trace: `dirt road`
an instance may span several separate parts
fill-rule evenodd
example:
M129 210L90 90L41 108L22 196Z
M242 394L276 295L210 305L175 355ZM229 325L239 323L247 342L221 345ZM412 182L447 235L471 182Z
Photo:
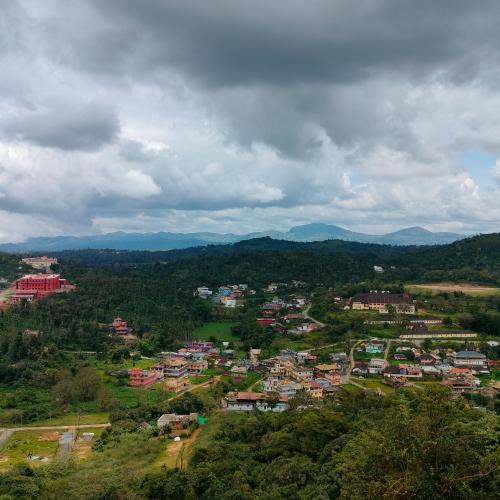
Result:
M216 376L207 381L193 386L189 386L173 396L170 400L176 399L180 397L186 392L190 391L209 386L212 384L214 384L220 380L220 376Z
M322 328L326 326L325 324L312 317L309 315L309 311L311 307L311 304L309 304L306 308L303 313L304 319L308 319Z

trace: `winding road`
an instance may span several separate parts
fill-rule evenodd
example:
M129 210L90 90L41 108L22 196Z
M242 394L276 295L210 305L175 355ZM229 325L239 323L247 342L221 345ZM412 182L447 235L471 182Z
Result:
M309 315L309 311L311 307L312 304L309 304L303 312L304 319L308 319L316 324L322 328L326 326L325 324L314 318Z

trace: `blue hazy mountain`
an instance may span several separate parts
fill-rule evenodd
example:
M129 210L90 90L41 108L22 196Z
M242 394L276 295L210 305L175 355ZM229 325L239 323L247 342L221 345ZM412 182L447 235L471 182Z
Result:
M397 245L427 245L446 244L466 237L466 235L446 232L432 232L420 227L405 228L397 231L382 235L373 235L351 231L340 226L321 223L312 223L293 227L286 232L274 231L268 231L256 232L240 235L230 233L222 234L210 232L183 233L163 232L136 233L116 232L103 234L83 236L63 236L30 238L24 242L0 244L0 250L15 252L43 252L84 249L148 250L160 250L179 249L212 244L229 244L254 238L269 237L275 239L301 242L330 240L335 239L366 243L375 243Z

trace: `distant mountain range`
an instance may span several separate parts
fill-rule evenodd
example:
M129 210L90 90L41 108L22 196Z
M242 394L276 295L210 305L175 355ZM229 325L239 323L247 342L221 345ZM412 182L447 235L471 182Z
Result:
M301 242L322 241L335 239L354 242L396 245L432 245L445 244L465 238L465 235L447 232L432 232L420 227L412 227L381 235L372 235L350 231L339 226L320 223L312 223L304 225L296 226L285 232L273 231L249 233L244 235L211 233L212 232L182 233L161 232L153 233L134 233L116 232L98 235L43 237L31 238L24 242L0 244L0 250L11 252L55 252L65 250L95 249L138 250L162 250L179 249L216 244L229 244L255 238L270 237L274 239Z

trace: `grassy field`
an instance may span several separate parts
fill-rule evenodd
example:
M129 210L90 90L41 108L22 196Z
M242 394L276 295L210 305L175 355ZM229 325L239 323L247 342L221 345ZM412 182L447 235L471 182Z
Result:
M384 357L384 353L383 352L379 353L368 353L363 350L364 351L359 351L355 350L354 353L354 360L357 361L368 361L371 359L377 358L379 359Z
M361 391L361 389L356 386L352 384L346 384L342 385L342 387L343 390L349 393L357 393Z
M8 468L21 463L26 462L33 466L38 466L53 460L58 449L59 433L51 431L21 431L15 433L9 438L0 454L0 470ZM40 458L36 460L31 460L35 456Z
M164 465L170 468L174 468L178 467L183 469L187 468L192 446L195 442L202 431L203 428L198 428L193 432L189 438L185 438L177 442L172 440L168 442L165 451L161 453L159 458L154 465L159 466Z
M137 360L127 359L122 360L118 363L104 362L95 360L94 365L96 369L104 371L107 370L128 369L134 367L145 369L149 369L150 367L158 362L158 360L154 358L142 358Z
M59 445L59 441L61 434L64 430L53 429L55 430L26 430L14 432L7 441L0 453L0 471L5 470L11 467L24 462L32 466L40 466L49 463L55 459ZM73 457L77 459L84 459L88 457L92 451L92 446L96 440L104 430L103 428L85 428L78 431L77 438L72 451ZM56 419L38 422L32 425L70 425L75 423L75 420L69 421L69 415L56 420ZM101 423L102 418L105 414L99 415L83 415L80 421L81 424ZM92 441L84 441L81 439L84 432L93 432L95 436ZM38 457L35 461L32 457Z
M466 283L429 283L427 284L414 284L406 285L405 288L409 293L427 292L431 293L448 292L461 292L468 295L474 296L495 295L500 294L500 288L487 286L478 284Z
M80 425L86 425L107 423L109 420L109 416L108 412L97 412L99 413L81 414L79 418L77 413L69 413L65 415L48 419L40 420L28 423L27 426L37 426L76 425L77 421L78 421Z
M320 346L329 345L332 343L325 333L320 331L315 331L308 334L296 336L289 336L281 334L276 334L272 344L273 354L277 353L282 349L292 349L298 351L302 351L322 347Z
M385 394L390 394L394 392L394 389L384 384L379 380L375 379L360 379L362 378L354 380L359 384L368 389L379 389Z
M239 338L232 334L231 329L236 323L224 322L214 322L212 323L206 323L202 326L195 330L193 337L197 340L208 341L211 337L215 337L217 340L230 342L237 343Z
M481 385L484 386L489 384L490 382L495 381L499 381L500 379L500 369L496 368L492 369L489 374L481 375L479 377L481 381Z
M141 402L145 402L154 403L159 400L164 391L152 388L147 389L131 387L127 385L118 385L109 381L104 383L126 407L132 407Z
M197 429L189 438L182 439L178 442L168 441L164 450L154 463L154 467L165 465L170 468L179 467L186 468L190 459L195 451L201 448L210 448L211 444L217 439L216 435L219 429L230 422L238 423L249 417L246 414L237 412L224 412L222 413L216 413L209 417L206 424Z
M391 326L393 327L386 327L388 328L381 327L371 328L370 331L370 335L374 337L383 338L398 338L401 332L401 327L397 327Z

